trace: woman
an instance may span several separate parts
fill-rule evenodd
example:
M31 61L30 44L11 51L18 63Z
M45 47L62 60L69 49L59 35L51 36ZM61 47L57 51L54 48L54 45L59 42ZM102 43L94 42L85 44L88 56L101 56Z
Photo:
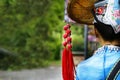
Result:
M115 65L120 59L120 0L99 0L94 4L94 8L90 10L93 14L94 18L94 27L96 35L102 47L101 47L95 51L94 55L86 60L82 62L77 66L76 75L76 80L109 80L120 80L120 71L116 74L114 79L108 79L108 77ZM77 19L79 20L81 19L75 18L73 13L72 17L70 11L73 11L69 9L72 6L67 6L69 7L68 9L68 13L71 18L77 22L81 23L79 22L85 23L85 19L84 21L77 21ZM71 0L71 3L68 4L71 4L73 2L75 2L75 0ZM82 0L78 0L77 3L79 2ZM86 21L87 23L87 18ZM89 13L88 14L89 16ZM89 22L90 24L90 21Z

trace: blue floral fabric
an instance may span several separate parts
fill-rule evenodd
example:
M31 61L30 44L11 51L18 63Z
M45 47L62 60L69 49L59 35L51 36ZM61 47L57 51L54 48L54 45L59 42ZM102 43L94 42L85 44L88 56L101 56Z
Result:
M106 45L102 47L97 50L93 56L86 60L82 62L77 66L76 73L76 80L105 80L111 70L116 62L120 59L120 47L115 46L111 45ZM117 76L117 79L115 80L120 80L120 72Z

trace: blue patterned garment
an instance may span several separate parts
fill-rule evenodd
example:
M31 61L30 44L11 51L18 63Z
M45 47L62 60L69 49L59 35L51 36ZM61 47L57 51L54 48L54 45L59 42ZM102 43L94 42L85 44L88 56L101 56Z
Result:
M97 50L93 56L86 60L82 62L77 66L76 73L76 80L105 80L111 70L116 62L120 59L120 47L111 45L106 45L102 47ZM116 80L120 80L120 73L119 73L116 78Z

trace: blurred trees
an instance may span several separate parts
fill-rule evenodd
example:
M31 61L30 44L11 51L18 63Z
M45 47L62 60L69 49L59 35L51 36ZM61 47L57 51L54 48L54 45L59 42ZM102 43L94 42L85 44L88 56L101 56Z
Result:
M64 12L64 0L0 0L0 47L10 51L11 52L17 56L16 58L14 57L5 57L5 58L0 60L1 63L0 66L1 69L9 69L7 68L14 69L27 68L40 67L45 66L48 60L56 60L60 59L60 55L62 36L62 28L65 23L63 22Z
M7 61L6 58L2 60L3 62L0 66L0 68L1 68L7 65L5 64L4 64L4 60L8 65L6 66L13 68L14 68L14 65L19 65L18 67L32 68L33 67L44 66L46 62L44 61L51 59L59 59L59 57L54 55L55 52L55 54L60 56L60 54L58 54L60 50L60 46L61 34L62 30L61 28L63 25L64 24L60 22L63 20L63 12L62 12L64 7L63 1L59 0L58 1L54 0L53 1L47 0L1 0L0 3L0 43L0 47L4 48L18 55L19 62L18 63L15 59L15 63L8 60L8 62L5 61ZM58 4L60 3L63 4L63 5ZM14 61L14 59L12 60L13 61Z

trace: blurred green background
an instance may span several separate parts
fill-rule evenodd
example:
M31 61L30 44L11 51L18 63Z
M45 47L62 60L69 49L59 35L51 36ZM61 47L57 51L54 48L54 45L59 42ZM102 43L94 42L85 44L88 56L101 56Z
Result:
M64 0L0 0L0 69L3 70L17 70L29 68L28 69L34 68L45 67L50 65L52 61L60 61L61 57L61 55L60 53L62 49L63 48L61 44L63 39L62 38L63 32L64 34L63 27L66 23L64 21ZM84 38L83 33L84 33L82 25L72 25L72 29L73 47L72 51L82 51L84 50L84 46L83 41L84 41L83 36Z

